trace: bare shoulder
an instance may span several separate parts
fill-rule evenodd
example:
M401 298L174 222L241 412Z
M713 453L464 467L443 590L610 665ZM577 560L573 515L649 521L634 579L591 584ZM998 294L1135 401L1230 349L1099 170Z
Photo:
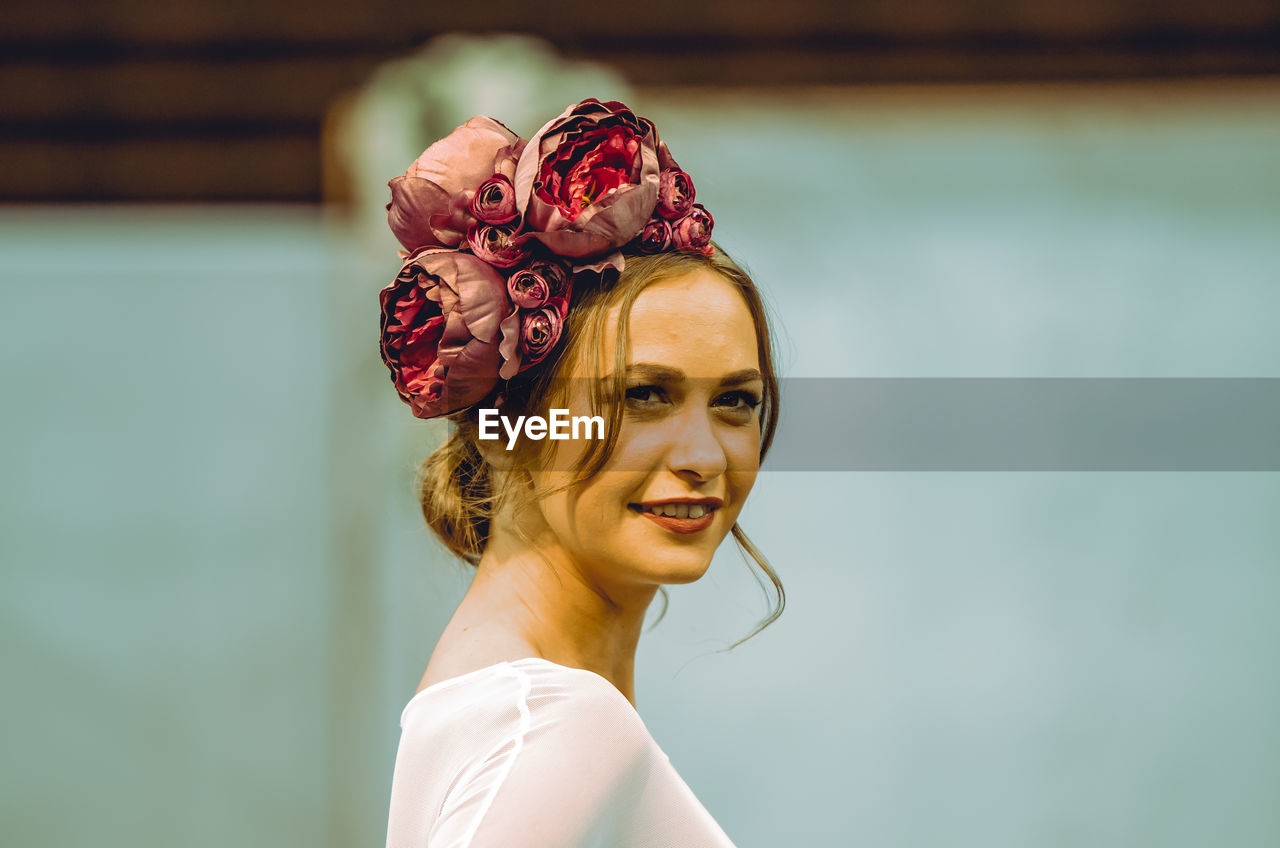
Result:
M433 685L503 663L529 656L533 653L529 645L501 631L477 632L477 628L456 628L451 625L442 635L433 651L418 688L419 692Z

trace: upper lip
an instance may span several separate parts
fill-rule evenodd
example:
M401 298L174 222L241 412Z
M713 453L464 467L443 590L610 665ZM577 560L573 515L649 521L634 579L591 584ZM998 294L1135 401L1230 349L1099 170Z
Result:
M709 498L671 498L634 503L630 505L643 509L663 505L700 505L712 509L718 509L723 505L723 499L711 497Z

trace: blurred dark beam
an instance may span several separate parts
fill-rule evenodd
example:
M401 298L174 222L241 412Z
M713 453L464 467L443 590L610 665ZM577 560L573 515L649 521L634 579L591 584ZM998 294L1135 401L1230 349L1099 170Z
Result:
M375 54L352 57L331 57L323 55L274 56L239 60L201 60L178 58L147 58L132 54L113 60L53 62L48 60L8 58L0 63L0 114L9 125L74 120L88 122L107 120L158 125L196 120L208 122L249 123L275 120L285 123L302 121L313 128L335 93L358 83L386 57Z
M648 0L641 7L588 0L530 3L525 0L488 0L482 3L402 3L395 0L363 0L359 3L330 0L208 0L167 4L142 3L137 0L83 0L79 2L8 0L0 10L0 31L13 41L95 41L169 45L267 41L314 43L337 40L393 46L411 44L443 31L514 31L540 34L559 44L576 43L585 48L622 37L658 42L674 37L692 37L712 40L767 36L782 39L845 34L906 37L959 36L993 32L1012 32L1032 36L1095 37L1160 29L1205 34L1256 31L1280 24L1280 8L1270 0L1074 0L1070 4L1054 0L916 0L909 4L894 0L793 0L787 4L769 0Z
M390 0L285 2L230 0L160 5L124 0L72 3L7 0L0 9L0 152L25 166L0 170L0 200L320 200L319 144L323 114L338 95L361 84L381 62L402 55L443 31L513 31L545 35L564 55L609 62L638 86L706 85L749 87L819 84L1018 82L1280 75L1280 3L1270 0L1164 2L1081 0L1068 4L1047 0L949 0L779 3L709 0L696 4L651 0L643 8L581 0L547 4L494 0L483 3L403 5ZM204 159L200 170L180 166L192 157ZM85 155L99 162L90 173L80 163Z
M4 161L3 188L6 202L76 201L81 202L130 201L158 202L311 201L319 198L320 151L312 132L298 135L260 134L248 138L176 139L149 136L119 139L110 143L69 140L0 140L0 161Z

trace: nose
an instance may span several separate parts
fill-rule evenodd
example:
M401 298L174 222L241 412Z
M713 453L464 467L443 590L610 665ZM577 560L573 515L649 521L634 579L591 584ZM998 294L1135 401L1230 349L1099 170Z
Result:
M715 424L705 409L698 409L696 405L690 405L688 413L681 418L671 440L667 458L668 469L689 482L702 482L713 479L726 471L727 465L727 454L715 429Z

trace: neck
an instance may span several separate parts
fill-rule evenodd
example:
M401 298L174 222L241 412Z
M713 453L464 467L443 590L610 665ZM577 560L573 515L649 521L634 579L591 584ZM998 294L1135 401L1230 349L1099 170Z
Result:
M590 670L607 679L634 705L634 677L635 655L646 612L657 586L628 586L606 585L557 546L531 544L498 529L488 542L472 584L444 635L461 643L465 652L522 656L538 656L562 665Z

